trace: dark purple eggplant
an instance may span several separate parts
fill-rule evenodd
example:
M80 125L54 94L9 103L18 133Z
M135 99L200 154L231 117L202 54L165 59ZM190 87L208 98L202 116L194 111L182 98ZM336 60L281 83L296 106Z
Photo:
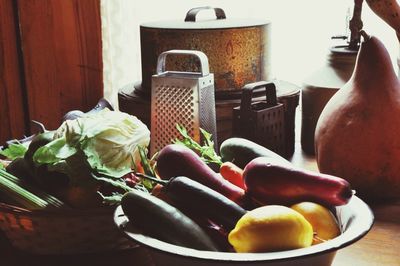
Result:
M165 180L168 180L174 177L180 176L184 176L196 181L220 193L231 200L241 205L245 202L245 195L244 190L234 185L215 172L192 150L182 145L175 144L171 144L164 147L159 153L157 157L157 171L160 177Z
M353 192L349 183L344 179L334 176L311 171L292 166L270 158L260 157L253 160L245 167L243 175L247 194L254 200L262 205L269 204L276 204L289 205L304 201L312 201L327 206L337 206L346 204L352 198Z
M132 190L124 195L122 198L121 203L122 208L130 223L141 229L144 233L161 240L169 243L191 248L202 250L218 251L218 249L207 235L196 223L173 206L150 194L139 190Z
M219 226L222 226L228 232L234 228L237 222L247 211L231 200L220 193L198 182L186 177L182 176L173 177L167 181L163 180L155 179L146 175L140 174L136 174L140 177L148 178L163 185L163 190L167 197L180 209L185 212L194 212L199 216L209 219Z

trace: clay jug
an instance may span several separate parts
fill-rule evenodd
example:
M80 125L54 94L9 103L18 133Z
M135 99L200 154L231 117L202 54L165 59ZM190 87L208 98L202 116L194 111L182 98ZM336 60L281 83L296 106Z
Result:
M378 38L369 36L363 31L364 40L359 51L354 71L350 79L329 101L322 112L317 123L315 135L316 158L320 172L339 176L348 180L359 196L368 199L378 199L400 197L400 84L396 75L389 55L383 44Z
M302 106L301 113L302 117L301 132L301 144L302 150L308 154L313 155L315 151L314 142L314 137L316 125L320 114L328 101L350 78L354 69L357 54L357 50L351 50L346 47L348 46L335 46L331 48L324 65L319 68L303 81L301 93Z

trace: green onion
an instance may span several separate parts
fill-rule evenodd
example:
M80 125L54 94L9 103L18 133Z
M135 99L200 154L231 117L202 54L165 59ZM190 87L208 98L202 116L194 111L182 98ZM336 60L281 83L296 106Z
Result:
M53 196L35 187L30 185L4 170L0 169L0 192L10 199L17 203L22 207L32 210L42 209L54 207L59 208L64 206L63 202L62 202Z

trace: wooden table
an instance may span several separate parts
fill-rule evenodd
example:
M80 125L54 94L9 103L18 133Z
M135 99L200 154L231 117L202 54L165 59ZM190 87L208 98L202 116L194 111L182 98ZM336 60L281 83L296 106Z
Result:
M338 251L332 266L400 266L400 200L395 202L376 204L371 205L375 215L375 222L373 227L369 233L361 240L342 250ZM80 265L103 265L107 266L116 265L131 265L140 266L151 265L148 255L143 249L139 248L126 251L112 252L107 253L66 256L39 256L29 254L13 249L3 235L0 235L0 265L9 266L49 266L57 265L61 266ZM301 150L299 142L297 140L295 152L292 159L293 163L298 166L313 170L317 170L317 166L314 157L305 155Z

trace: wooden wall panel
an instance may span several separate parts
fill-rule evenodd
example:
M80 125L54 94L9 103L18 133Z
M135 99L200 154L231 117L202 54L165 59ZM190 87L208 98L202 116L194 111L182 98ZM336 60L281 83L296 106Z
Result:
M23 59L30 118L43 122L50 129L57 128L63 115L70 110L77 109L86 111L92 108L103 95L102 55L101 34L100 0L17 0L18 5L23 55Z
M24 110L25 105L22 91L21 74L18 59L18 50L17 32L16 13L13 7L13 0L0 0L0 145L4 143L7 140L14 138L19 138L23 136L25 132L25 121L29 120L25 117L28 115Z

